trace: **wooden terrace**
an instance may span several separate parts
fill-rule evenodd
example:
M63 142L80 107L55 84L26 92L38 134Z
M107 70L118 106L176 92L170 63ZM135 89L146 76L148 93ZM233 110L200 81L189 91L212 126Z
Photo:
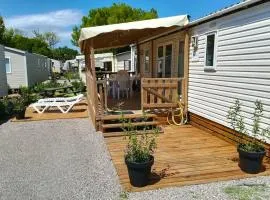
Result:
M255 175L242 172L238 165L238 154L235 146L228 142L191 125L180 126L182 127L170 126L164 126L164 133L160 134L157 140L158 146L155 156L155 162L152 169L152 176L148 186L140 188L133 187L129 182L128 174L126 166L124 162L124 149L127 142L120 137L111 137L105 138L106 143L119 177L120 182L125 191L142 191L168 187L207 183L211 182L245 178L256 176L270 175L270 162L267 157L264 162L264 168L261 173Z

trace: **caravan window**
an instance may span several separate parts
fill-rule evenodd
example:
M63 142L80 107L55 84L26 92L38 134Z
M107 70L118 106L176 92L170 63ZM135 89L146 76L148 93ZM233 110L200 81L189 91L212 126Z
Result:
M6 73L11 73L11 66L10 57L6 57L5 60Z
M205 60L205 67L210 69L215 67L215 58L216 52L215 54L216 48L216 33L211 33L206 36L206 49L205 53L206 51Z

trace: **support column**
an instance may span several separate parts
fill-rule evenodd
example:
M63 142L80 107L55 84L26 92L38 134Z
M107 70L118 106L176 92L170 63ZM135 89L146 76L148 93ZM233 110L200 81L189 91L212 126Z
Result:
M189 74L189 31L187 30L185 31L185 35L184 52L184 90L183 92L185 108L184 111L186 114L188 111L188 90Z

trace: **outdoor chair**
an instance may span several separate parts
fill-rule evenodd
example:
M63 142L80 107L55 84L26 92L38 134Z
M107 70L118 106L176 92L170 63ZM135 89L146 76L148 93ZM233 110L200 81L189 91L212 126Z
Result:
M40 114L44 113L44 112L50 108L54 107L58 109L63 113L67 113L72 109L75 104L79 103L83 99L83 95L77 95L79 96L64 98L55 98L41 99L37 102L30 105L30 107L31 107Z
M129 75L126 70L122 70L117 73L116 79L118 83L117 90L117 96L119 100L120 98L120 93L126 94L127 99L129 97L130 83L130 79Z

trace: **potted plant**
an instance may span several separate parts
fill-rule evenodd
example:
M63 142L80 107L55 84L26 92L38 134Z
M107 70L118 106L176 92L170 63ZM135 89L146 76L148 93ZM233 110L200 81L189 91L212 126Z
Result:
M157 146L156 143L156 138L159 132L158 128L154 128L144 125L142 130L139 135L137 128L133 126L131 120L125 120L122 113L121 120L123 124L122 128L126 134L125 139L128 139L128 143L126 148L124 157L126 166L127 166L130 182L132 186L139 187L147 186L151 172L151 168L154 163L154 158L153 153ZM146 117L144 117L143 121L147 121Z
M255 107L252 120L253 118L252 130L249 134L244 121L244 117L242 115L241 104L239 100L236 100L233 106L230 107L227 118L229 119L231 127L240 134L237 150L239 154L239 166L241 170L245 172L254 174L255 173L259 173L262 167L262 162L265 155L266 151L262 143L265 138L269 137L270 133L270 128L265 129L261 128L261 118L263 115L263 104L258 99L255 103ZM252 139L248 140L244 140L245 135L250 135Z
M25 99L22 97L18 97L14 102L14 110L16 118L17 119L24 119L25 117L25 113L27 105L26 106Z

